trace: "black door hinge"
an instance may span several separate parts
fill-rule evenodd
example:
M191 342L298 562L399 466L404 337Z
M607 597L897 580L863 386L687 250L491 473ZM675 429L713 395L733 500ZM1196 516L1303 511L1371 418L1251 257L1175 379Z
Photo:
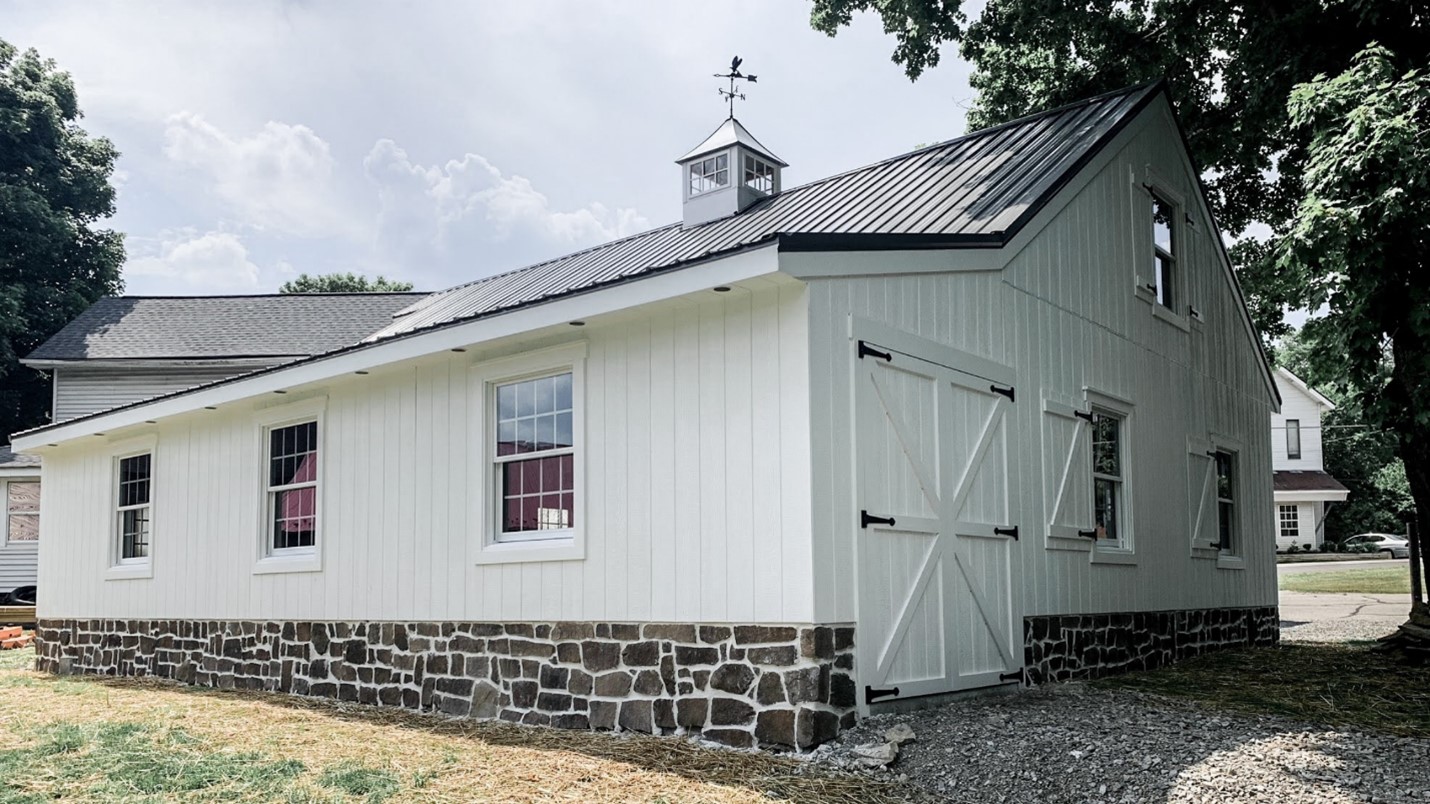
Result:
M885 361L892 362L892 353L875 349L866 342L861 340L858 343L857 357L861 359L867 356L877 357Z
M892 517L882 517L871 515L865 510L861 510L860 515L860 525L861 529L867 528L871 524L882 524L890 527L894 527L897 521Z
M999 675L999 680L1004 682L1011 681L1022 683L1024 675L1024 671L1021 667L1020 669Z
M1016 402L1014 387L1003 387L996 385L990 385L990 392L1002 395L1008 398L1012 402Z
M1097 538L1097 532L1094 528L1093 530L1080 530L1076 532L1079 536L1096 540Z
M1094 419L1094 414L1090 411L1074 411L1074 416L1090 423L1092 423Z
M1016 526L1002 527L997 527L993 528L993 532L998 535L1008 536L1015 540L1019 540L1019 528Z
M880 698L887 697L896 697L901 693L898 687L883 689L876 689L871 686L866 685L865 690L865 695L866 703L871 703Z

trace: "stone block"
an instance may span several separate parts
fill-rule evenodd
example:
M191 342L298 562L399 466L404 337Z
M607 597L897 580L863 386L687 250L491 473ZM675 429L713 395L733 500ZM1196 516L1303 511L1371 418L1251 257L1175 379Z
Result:
M653 714L651 702L647 700L625 700L620 706L619 724L622 729L646 733L653 733Z
M734 629L734 637L736 645L764 644L793 642L797 636L796 628L783 626L745 625L736 625Z
M586 670L593 672L600 672L612 669L619 665L621 657L621 647L619 643L612 642L588 641L581 642L582 662Z
M643 626L642 635L644 639L667 640L677 642L692 643L696 641L696 626L692 624L648 623Z
M558 622L553 626L550 638L555 641L577 641L595 638L594 629L592 623L580 622Z
M651 670L642 670L637 674L632 688L634 692L641 695L654 696L662 694L664 687L662 680L658 672Z
M632 678L630 674L624 671L615 671L596 677L594 684L594 692L596 696L611 698L622 698L629 694L632 684Z
M725 728L710 728L703 731L702 736L706 739L732 747L739 748L748 748L755 746L755 741L751 732L739 729Z
M746 695L754 681L755 675L753 669L746 665L742 664L727 663L722 665L714 671L710 678L709 685L715 689L736 695Z
M708 644L713 644L723 642L731 638L732 630L729 626L707 626L703 625L698 628L699 641Z
M577 695L588 695L592 693L594 688L594 680L591 675L581 670L574 669L570 671L568 686L569 691Z
M756 688L755 699L763 707L786 702L786 697L782 680L778 673L763 673L760 678Z
M581 664L581 651L579 643L573 642L562 642L557 644L557 661L564 664Z
M679 727L693 731L697 731L703 728L707 722L709 706L709 700L705 698L682 698L676 701L676 720Z
M568 711L571 707L571 696L568 694L542 691L538 696L537 701L537 708L549 712L561 712Z
M757 741L763 745L772 745L788 747L797 747L796 728L795 730L796 712L790 709L769 709L758 713L754 735Z
M719 652L716 648L708 647L698 647L678 645L674 648L674 657L676 662L681 665L714 665L720 661Z
M591 700L589 704L588 718L591 728L605 730L615 729L620 703L609 701Z
M539 688L535 681L513 681L509 686L513 706L523 709L528 709L535 706Z
M621 657L624 664L630 667L645 667L658 665L660 658L659 644L654 641L643 641L629 644L624 647L621 652Z
M717 697L712 699L710 703L710 723L717 726L730 725L746 725L753 721L755 714L755 710L750 704L743 700L732 698Z
M768 666L786 667L794 665L798 659L798 655L794 646L790 645L780 645L782 646L761 647L749 648L746 652L746 660L753 664Z

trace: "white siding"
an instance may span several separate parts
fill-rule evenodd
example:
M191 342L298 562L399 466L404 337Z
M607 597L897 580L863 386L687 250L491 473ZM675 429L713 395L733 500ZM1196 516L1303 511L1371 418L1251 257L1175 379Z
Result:
M110 462L99 438L47 452L41 604L49 617L343 618L521 620L535 619L808 622L812 616L810 523L804 513L809 488L806 302L804 289L792 283L662 304L651 312L544 332L544 339L587 339L587 473L585 560L475 566L468 551L476 535L470 496L480 493L481 460L469 448L474 407L472 363L530 347L473 348L336 380L328 384L322 477L322 572L253 575L258 523L257 440L251 405L187 414L149 428L157 434L152 580L106 580Z
M256 370L262 366L187 366L177 365L172 367L149 367L79 366L53 370L54 394L54 421L59 422L208 383Z
M853 348L848 336L851 314L1014 367L1018 377L1014 471L1023 494L1019 519L1026 535L1014 545L1015 601L1021 615L1276 604L1273 536L1265 512L1272 507L1271 460L1267 426L1271 400L1254 344L1239 318L1238 302L1220 264L1211 228L1191 202L1187 210L1198 223L1183 245L1181 263L1190 281L1182 293L1205 317L1184 330L1153 316L1152 304L1134 295L1138 267L1152 259L1150 203L1140 184L1148 166L1191 201L1196 191L1170 118L1152 114L1143 128L1132 128L1127 146L1000 272L910 274L812 280L810 286L811 386L814 457L812 514L816 561L815 612L817 621L855 620L855 514L851 414ZM1038 524L1046 521L1042 498L1041 395L1081 401L1084 386L1133 402L1129 487L1136 565L1090 564L1088 552L1047 549ZM1204 439L1210 432L1238 440L1244 569L1220 568L1217 560L1191 556L1187 497L1189 436ZM832 261L830 273L880 273L900 255L847 254L805 257Z
M1320 402L1277 375L1276 380L1282 399L1281 412L1271 414L1271 442L1273 466L1275 470L1323 471L1322 430L1321 422L1322 406ZM1288 458L1287 440L1285 423L1287 419L1295 419L1300 421L1301 457L1298 461Z

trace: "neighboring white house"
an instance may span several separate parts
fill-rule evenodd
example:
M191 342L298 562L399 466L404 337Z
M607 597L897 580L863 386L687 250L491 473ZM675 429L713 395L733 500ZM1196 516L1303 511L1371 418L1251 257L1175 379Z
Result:
M1317 549L1324 542L1324 519L1329 504L1346 500L1349 490L1324 470L1322 446L1323 440L1322 415L1336 408L1331 402L1288 370L1278 367L1275 371L1275 379L1282 402L1281 411L1271 415L1272 457L1274 476L1274 521L1278 550L1286 550L1294 545L1301 549Z
M15 453L7 446L0 445L0 498L5 505L3 538L0 542L0 598L18 588L34 585L37 571L40 512L40 461L37 456Z
M45 458L39 666L52 671L145 674L565 727L696 733L734 745L821 743L868 711L965 690L1079 677L1157 665L1224 645L1271 644L1277 635L1269 418L1279 398L1163 86L1154 84L1104 95L794 188L780 186L784 164L732 119L679 161L687 220L423 298L362 344L17 435L15 445Z

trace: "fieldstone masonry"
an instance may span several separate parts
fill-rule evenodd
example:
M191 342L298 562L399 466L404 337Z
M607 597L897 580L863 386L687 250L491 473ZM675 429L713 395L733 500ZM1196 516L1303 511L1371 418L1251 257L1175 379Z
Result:
M265 690L472 717L576 729L616 729L659 734L692 734L737 747L761 745L807 748L829 740L855 723L854 629L848 626L716 625L646 623L292 622L155 620L47 620L39 623L37 669L50 672L163 677L201 686Z
M1026 617L1024 624L1024 648L1027 682L1035 684L1101 677L1134 670L1146 670L1222 648L1275 645L1279 640L1279 620L1277 607L1139 612Z

